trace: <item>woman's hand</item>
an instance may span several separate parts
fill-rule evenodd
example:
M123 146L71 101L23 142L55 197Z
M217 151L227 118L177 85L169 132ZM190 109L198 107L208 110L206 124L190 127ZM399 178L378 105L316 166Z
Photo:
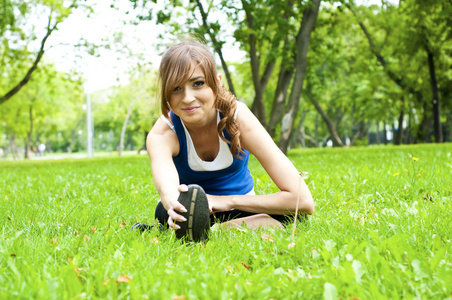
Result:
M168 215L169 215L168 222L167 222L169 227L175 229L180 229L180 226L175 223L175 221L178 222L183 222L187 219L177 213L178 212L187 212L186 208L180 203L179 203L178 199L173 199L169 201L171 206L167 211ZM178 192L180 193L189 191L187 185L183 184L178 186Z
M232 198L230 196L224 197L226 196L221 196L207 195L209 206L210 213L222 212L223 211L229 211L233 208L231 204L230 198Z

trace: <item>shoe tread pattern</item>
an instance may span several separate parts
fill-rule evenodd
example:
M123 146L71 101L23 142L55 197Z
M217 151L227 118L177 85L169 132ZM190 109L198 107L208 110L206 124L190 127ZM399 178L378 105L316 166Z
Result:
M197 242L206 240L207 231L211 228L207 225L210 221L210 216L207 197L203 189L198 185L188 185L188 192L182 192L179 197L178 201L187 209L187 212L179 214L185 217L187 221L177 223L180 227L180 229L176 230L176 237L179 239L185 238L189 241L193 241Z

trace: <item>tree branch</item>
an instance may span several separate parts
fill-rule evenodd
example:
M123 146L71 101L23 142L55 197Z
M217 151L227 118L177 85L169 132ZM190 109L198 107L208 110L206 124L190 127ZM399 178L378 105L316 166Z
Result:
M230 92L235 95L235 92L231 76L227 65L224 59L222 51L222 49L219 45L221 44L216 40L216 38L215 34L211 32L211 29L207 22L207 14L204 9L200 0L196 0L197 5L200 11L200 13L202 18L203 26L205 30L209 36L214 46L215 50L219 56L228 84Z
M51 24L51 18L49 17L46 34L42 40L40 49L33 64L24 77L19 83L3 96L0 99L0 105L4 103L17 93L23 86L27 84L31 77L32 73L36 70L39 63L45 51L44 49L45 45L46 42L48 38L55 29L58 24L58 22L56 22L52 27Z
M403 89L405 90L409 90L410 92L414 93L414 91L404 83L402 78L401 78L395 74L390 70L389 70L385 59L384 58L376 48L372 38L366 27L363 22L359 21L355 11L352 7L350 3L347 3L344 1L341 2L351 11L358 23L358 24L367 38L371 52L373 53L382 66L384 70L390 79L392 80Z

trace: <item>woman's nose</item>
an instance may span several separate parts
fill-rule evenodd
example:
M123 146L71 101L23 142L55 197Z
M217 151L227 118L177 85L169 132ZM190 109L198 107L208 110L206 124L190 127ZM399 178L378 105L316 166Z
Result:
M193 90L190 88L185 88L184 90L184 94L183 101L186 102L191 102L196 99L195 98Z

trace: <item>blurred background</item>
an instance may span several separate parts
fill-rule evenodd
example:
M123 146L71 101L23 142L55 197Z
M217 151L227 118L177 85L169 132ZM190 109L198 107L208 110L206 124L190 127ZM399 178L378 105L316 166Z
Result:
M145 137L159 116L157 82L157 69L163 51L182 35L188 33L202 37L215 54L219 70L228 89L250 107L282 150L301 147L341 147L394 144L439 143L452 142L452 2L448 0L363 1L275 0L3 0L0 5L0 159L35 159L132 153L145 154Z

